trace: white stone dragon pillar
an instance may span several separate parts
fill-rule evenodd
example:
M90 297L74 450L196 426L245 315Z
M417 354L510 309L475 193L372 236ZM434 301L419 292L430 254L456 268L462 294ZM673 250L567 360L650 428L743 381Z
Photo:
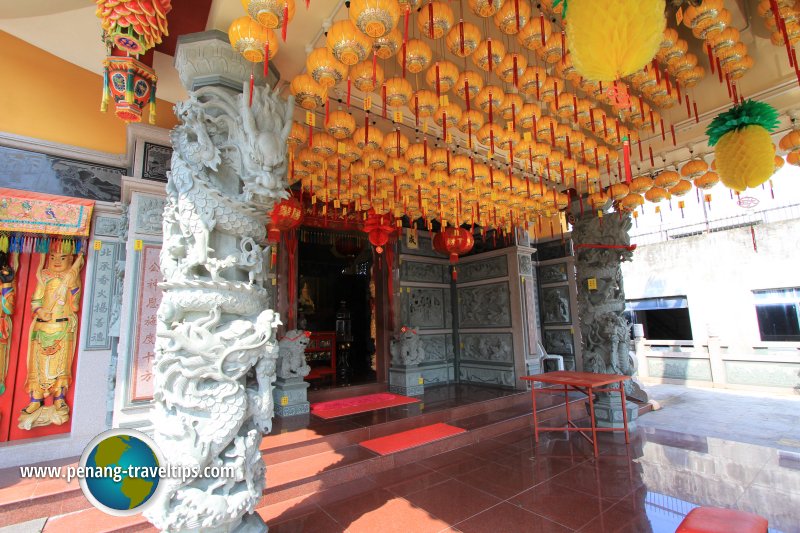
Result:
M265 486L265 466L258 448L263 435L270 431L273 412L272 386L278 352L275 331L280 319L273 311L265 282L265 247L267 215L275 201L286 197L286 141L292 122L293 105L279 98L268 86L256 85L250 106L247 81L250 69L219 34L202 35L179 44L176 63L190 97L174 107L181 122L172 132L173 155L164 214L161 262L163 299L159 309L154 378L154 438L169 465L197 468L228 466L234 473L233 477L174 479L162 479L156 503L144 513L155 526L165 531L242 532L266 531L266 526L254 510ZM208 67L225 69L215 75Z

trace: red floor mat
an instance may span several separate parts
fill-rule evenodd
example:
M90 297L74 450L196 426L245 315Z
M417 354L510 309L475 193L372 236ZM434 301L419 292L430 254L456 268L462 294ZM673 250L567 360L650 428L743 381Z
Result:
M311 413L321 418L326 419L333 418L406 404L419 402L421 400L391 393L380 393L353 397L311 404Z
M438 423L382 437L361 442L359 444L364 447L381 455L386 455L441 439L461 433L467 430L442 423Z

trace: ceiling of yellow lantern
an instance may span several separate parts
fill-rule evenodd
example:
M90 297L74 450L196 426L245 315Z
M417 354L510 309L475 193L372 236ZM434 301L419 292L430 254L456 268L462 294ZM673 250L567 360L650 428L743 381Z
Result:
M703 14L686 8L683 25L675 23L675 9L668 10L668 26L656 58L644 69L614 83L585 81L573 65L560 16L525 5L517 12L514 2L427 3L410 12L405 57L402 43L396 53L366 60L363 70L369 72L373 62L381 67L386 81L366 95L342 82L329 90L330 106L316 109L316 127L321 128L334 107L349 111L360 125L367 119L373 132L378 128L390 138L408 139L414 157L388 153L381 163L370 153L370 166L386 171L372 180L362 173L358 186L367 188L367 206L402 214L471 222L477 218L476 210L500 211L505 225L547 213L564 203L547 200L570 189L617 198L624 208L634 209L644 201L642 183L630 197L628 187L610 187L625 180L623 149L625 138L630 139L629 155L638 175L662 171L668 162L677 168L688 142L695 149L710 116L740 99L763 91L747 77L752 70L777 81L766 89L787 100L786 88L794 78L793 70L768 62L766 66L752 60L763 37L755 30L740 31L748 14L736 3L727 12L714 0ZM680 196L691 190L692 180L680 180L663 186L665 192ZM693 176L699 187L713 182L714 174ZM406 173L410 174L419 187L409 187ZM412 162L408 167L397 163L402 156ZM397 27L406 28L402 14ZM473 11L491 15L482 18ZM364 126L356 134L364 137ZM488 179L480 172L489 169ZM364 112L365 100L371 113Z
M447 161L436 149L448 148L451 161L457 156L471 156L480 174L461 189L480 204L519 205L518 196L536 197L543 189L561 191L571 186L588 193L624 178L621 142L626 133L632 138L631 149L634 177L669 166L680 169L690 158L689 145L710 164L713 150L705 146L705 128L714 116L732 105L733 95L766 101L784 112L800 101L796 75L789 64L766 5L770 0L705 0L704 5L724 12L715 19L684 8L684 22L677 24L674 9L669 10L664 45L657 55L659 71L640 72L615 85L582 80L563 48L560 14L544 13L528 1L520 2L519 31L513 0L467 0L439 3L412 3L407 38L418 40L416 61L407 56L405 78L410 86L392 82L397 91L383 118L383 82L403 78L402 43L404 30L403 3L394 2L402 14L395 25L394 10L374 23L361 22L374 35L391 25L394 31L378 38L382 43L373 65L372 53L354 66L338 64L317 74L329 85L329 114L340 110L353 116L356 136L365 132L364 90L372 88L369 132L390 137L397 127L411 146L422 145L428 156L428 165L412 165L410 175L429 189L432 159L446 173ZM93 1L62 3L75 11L53 10L51 3L32 3L29 12L12 12L10 0L0 0L0 28L96 72L102 52L97 41ZM310 50L328 47L322 29L338 21L364 20L350 17L344 2L310 0L310 10L299 0L286 39L273 61L286 85L304 71ZM239 1L213 0L206 28L226 31L231 22L244 14ZM156 58L160 96L173 100L184 98L169 58ZM388 157L380 146L359 154L358 140L341 148L349 158L369 156L370 168L388 168ZM325 105L317 107L312 143L324 130ZM718 77L717 60L733 77L730 94L726 80ZM774 136L775 144L786 134L788 121L783 114L781 128ZM794 22L786 25L789 38L795 41L800 37ZM629 108L615 109L613 99L631 99ZM456 209L461 201L451 199L449 188L444 203ZM440 38L430 39L430 14ZM304 110L298 108L296 118L306 130ZM351 5L378 6L379 0L365 0ZM487 87L499 88L502 93L488 98ZM703 183L713 179L702 174L689 179ZM439 96L435 79L436 63L440 63ZM490 176L483 181L482 168L489 162ZM320 157L320 170L331 156ZM442 138L445 122L450 142ZM696 20L704 21L694 28L686 26ZM489 184L505 183L495 192Z

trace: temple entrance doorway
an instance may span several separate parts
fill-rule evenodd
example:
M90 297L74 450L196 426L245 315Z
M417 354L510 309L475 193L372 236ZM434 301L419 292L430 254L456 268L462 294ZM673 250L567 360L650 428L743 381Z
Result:
M300 228L298 238L297 328L311 332L310 343L306 351L306 358L312 369L307 379L314 389L370 383L376 382L375 340L376 336L374 287L372 276L373 255L365 234L358 232L345 232L311 228Z

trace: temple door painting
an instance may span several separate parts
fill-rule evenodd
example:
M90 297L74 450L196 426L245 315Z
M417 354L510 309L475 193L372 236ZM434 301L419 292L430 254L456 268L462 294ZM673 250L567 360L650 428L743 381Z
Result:
M43 437L70 432L74 410L74 379L76 370L85 277L85 248L93 205L91 201L4 189L0 189L0 296L0 442Z
M16 263L12 302L8 296L10 291L6 292L4 312L13 308L13 312L3 317L10 340L6 348L7 356L4 391L0 396L0 441L24 439L70 432L74 406L74 380L77 358L83 286L85 275L83 255L54 253L48 254L33 253L8 254L10 264Z

